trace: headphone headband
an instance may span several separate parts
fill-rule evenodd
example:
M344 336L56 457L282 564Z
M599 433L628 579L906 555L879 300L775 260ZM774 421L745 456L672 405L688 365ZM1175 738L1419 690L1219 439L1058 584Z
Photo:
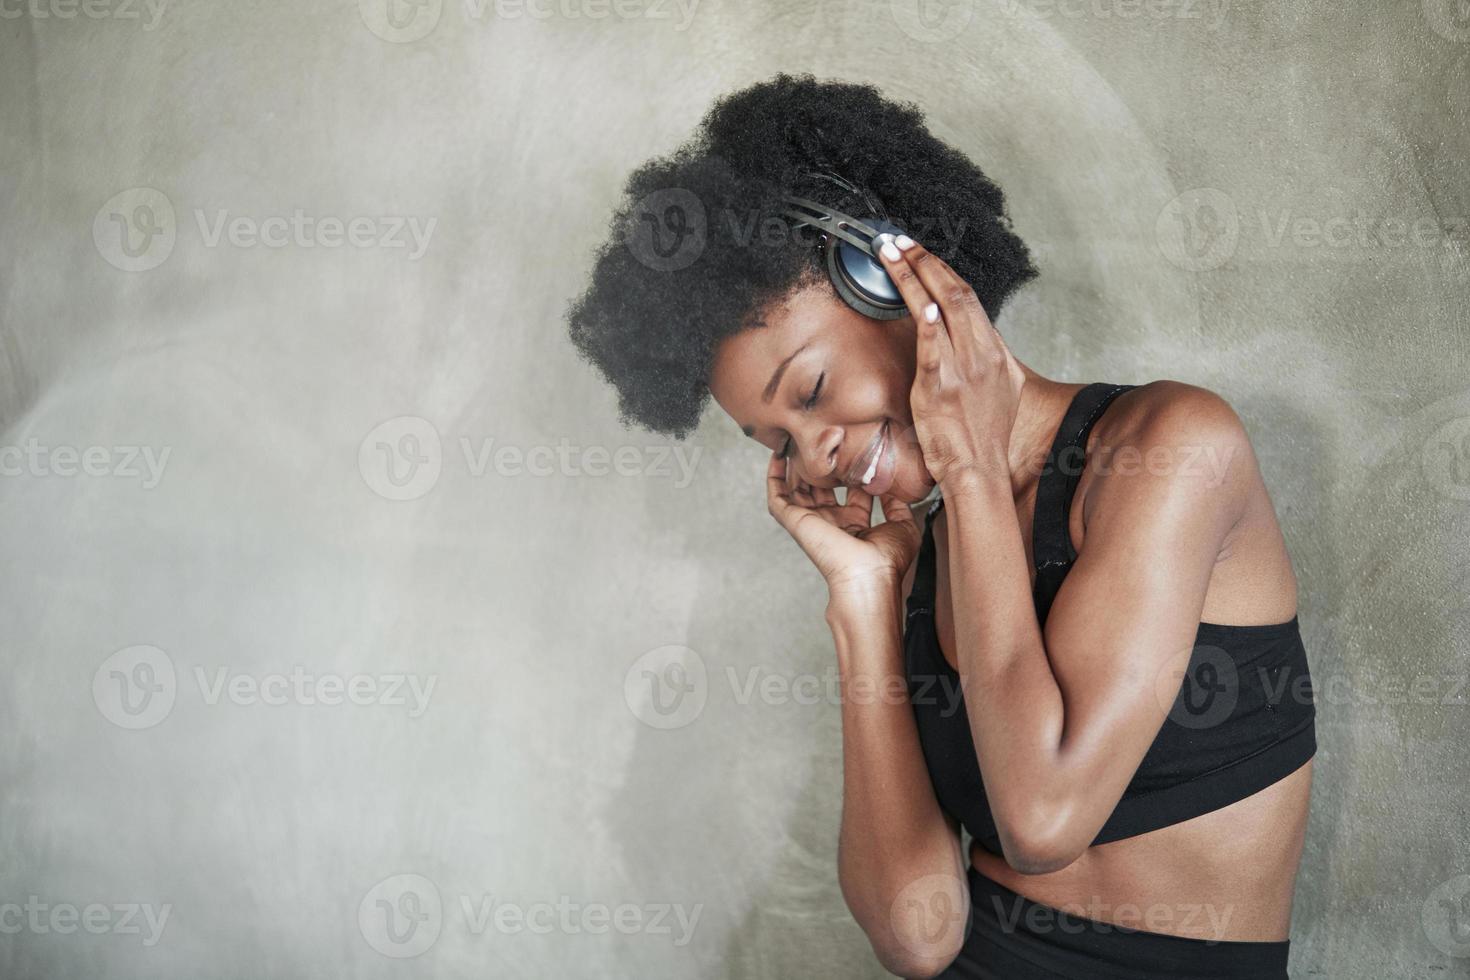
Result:
M831 171L804 171L803 176L825 180L861 198L872 217L861 219L804 197L788 195L782 199L790 207L781 213L795 221L794 228L815 226L822 234L828 275L840 297L856 310L875 319L899 319L907 313L906 305L878 257L877 238L883 234L895 234L901 231L874 196Z

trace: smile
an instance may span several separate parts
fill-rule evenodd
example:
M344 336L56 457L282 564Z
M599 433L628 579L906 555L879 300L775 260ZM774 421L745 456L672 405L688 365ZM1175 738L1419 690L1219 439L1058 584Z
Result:
M888 423L886 421L880 430L873 446L866 455L867 465L856 482L860 483L865 489L871 484L876 475L888 443L889 431Z

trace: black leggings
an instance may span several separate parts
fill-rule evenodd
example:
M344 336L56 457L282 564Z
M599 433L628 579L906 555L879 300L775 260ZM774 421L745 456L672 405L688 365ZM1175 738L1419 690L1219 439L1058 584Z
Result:
M1174 980L1282 980L1287 977L1288 942L1209 941L1121 927L1056 910L1024 898L970 868L968 876L971 902L969 930L959 957L938 976L947 980L1052 980L1060 978L1110 978Z

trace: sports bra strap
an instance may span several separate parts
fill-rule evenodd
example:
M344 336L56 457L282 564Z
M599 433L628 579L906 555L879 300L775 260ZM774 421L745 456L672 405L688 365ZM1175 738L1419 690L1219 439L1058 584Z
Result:
M1039 479L1033 522L1033 559L1037 572L1033 593L1039 623L1044 626L1051 606L1071 565L1077 557L1069 532L1069 511L1084 467L1087 438L1091 428L1110 402L1118 395L1137 386L1096 382L1077 391L1061 423Z
M1049 610L1076 555L1068 529L1068 514L1083 467L1087 437L1091 428L1114 397L1137 386L1097 382L1080 389L1074 397L1059 427L1038 482L1033 524L1033 559L1037 572L1033 595L1039 623L1044 626ZM907 608L908 615L933 611L936 560L933 533L934 519L944 502L942 495L929 508Z
M908 616L918 611L932 611L934 596L936 559L933 532L933 524L935 516L943 503L943 498L939 496L928 508L920 550L916 558L917 566L907 605Z

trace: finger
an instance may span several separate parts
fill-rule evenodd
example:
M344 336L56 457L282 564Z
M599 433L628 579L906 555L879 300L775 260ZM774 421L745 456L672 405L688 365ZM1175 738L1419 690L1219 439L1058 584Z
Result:
M998 335L970 285L941 258L905 236L902 243L894 242L927 293L938 303L955 350L962 357L970 356L979 349L992 346Z
M820 507L835 507L839 505L834 489L828 488L812 487L812 496L816 504Z
M886 242L879 250L880 256L911 312L916 323L918 340L918 379L928 385L938 387L942 362L954 352L944 321L943 311L919 276L914 266L900 250L895 239ZM900 236L908 245L908 252L922 248L905 236Z
M906 523L917 527L912 511L907 503L889 494L882 494L879 499L886 521L898 523Z
M792 526L790 493L787 483L787 461L774 451L768 463L766 480L767 502L769 512L783 527L790 531Z
M872 503L873 499L871 494L860 488L849 488L847 492L846 507L861 515L865 518L865 526L871 526Z
M766 477L768 493L775 486L779 486L784 492L787 473L786 460L777 453L773 451L769 457Z
M925 310L934 300L918 275L916 270L907 260L891 237L885 237L885 241L878 249L879 258L893 281L916 323L924 322Z
M816 503L812 495L813 488L799 475L789 458L777 455L784 469L784 494L792 503L809 509L815 507Z
M931 303L916 322L916 384L931 389L937 389L948 372L943 369L946 363L953 363L954 351L948 332L945 328L942 315L937 305Z

